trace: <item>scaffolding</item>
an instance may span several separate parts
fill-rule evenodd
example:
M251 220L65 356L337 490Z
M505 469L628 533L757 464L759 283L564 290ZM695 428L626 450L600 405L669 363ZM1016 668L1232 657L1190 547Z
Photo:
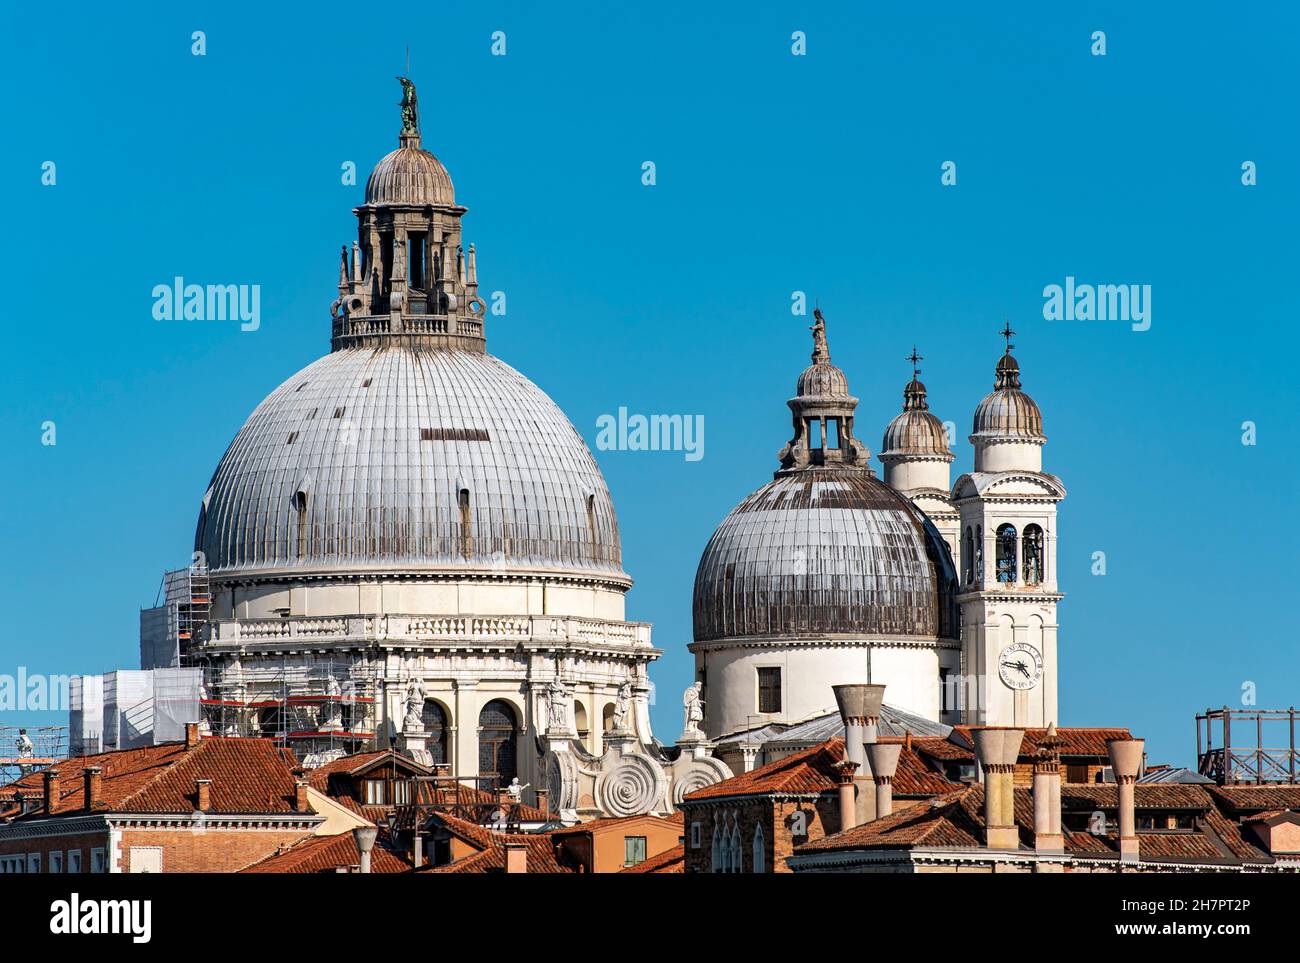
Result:
M153 607L141 610L140 621L141 668L146 669L194 666L198 664L196 649L201 640L200 633L211 617L212 597L208 571L205 565L195 564L187 568L164 572Z
M278 660L261 659L240 665L207 665L200 700L205 731L214 735L270 738L294 751L301 762L309 767L374 746L380 718L380 689L378 673L368 662L325 659L303 656Z
M1274 710L1258 709L1233 710L1225 706L1220 709L1208 709L1196 718L1198 772L1221 785L1241 784L1296 783L1300 765L1300 753L1297 749L1296 734L1297 713L1294 707ZM1254 746L1233 740L1252 730ZM1219 736L1217 749L1214 737L1216 729Z
M68 757L68 726L0 726L0 785L6 785L32 772L46 768Z

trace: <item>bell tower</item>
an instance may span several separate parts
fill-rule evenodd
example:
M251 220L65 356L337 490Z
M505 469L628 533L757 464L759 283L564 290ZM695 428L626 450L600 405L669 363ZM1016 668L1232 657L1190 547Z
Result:
M995 388L976 408L970 441L975 447L975 471L961 476L953 486L952 501L960 515L960 588L958 598L962 619L962 682L958 694L961 718L968 724L1043 727L1057 719L1057 602L1063 597L1058 588L1056 557L1056 506L1067 494L1059 478L1042 470L1042 450L1046 441L1039 407L1021 388L1020 367L1014 356L1009 323L1002 332L1007 348L995 367Z

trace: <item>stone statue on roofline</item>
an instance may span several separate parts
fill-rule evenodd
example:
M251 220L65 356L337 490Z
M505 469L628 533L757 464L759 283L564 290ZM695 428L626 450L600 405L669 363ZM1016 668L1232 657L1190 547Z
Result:
M701 696L701 687L698 682L687 687L683 695L684 716L685 718L683 734L683 738L699 738L703 736L702 725L704 718L704 701Z
M411 134L418 135L419 131L418 100L414 83L408 78L401 76L396 77L402 85L403 89L402 99L400 103L403 124L401 133L405 135Z

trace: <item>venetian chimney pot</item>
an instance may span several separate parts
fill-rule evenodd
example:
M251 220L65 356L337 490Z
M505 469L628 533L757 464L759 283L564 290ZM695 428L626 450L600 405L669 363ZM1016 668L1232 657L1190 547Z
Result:
M356 827L353 831L354 836L360 855L360 865L359 872L365 874L371 873L371 857L378 830L374 825Z
M896 743L887 744L878 742L867 745L866 750L876 790L876 819L892 814L892 780L895 776L903 745Z
M83 770L84 794L84 802L86 810L96 810L102 803L102 769L98 767L88 767Z
M1106 745L1115 777L1118 791L1119 839L1120 858L1122 863L1137 863L1140 857L1139 843L1136 833L1135 802L1135 785L1142 763L1144 748L1144 739L1109 740Z
M303 781L297 781L295 788L295 810L303 813L312 811L308 790L308 784Z
M549 806L548 790L544 789L535 790L536 807L544 813L550 814Z
M185 725L185 749L190 750L197 748L200 742L199 725L197 722L192 722Z
M60 774L56 768L45 769L43 776L44 808L47 815L56 813L59 805L60 791Z
M858 767L857 763L849 759L845 759L835 765L840 778L838 789L839 817L839 832L854 828L857 824L856 801L855 802L856 791L854 775Z
M211 779L196 779L195 784L196 808L199 812L209 812L211 808L210 792L211 784Z
M1034 808L1035 852L1049 854L1064 853L1064 840L1061 825L1061 782L1059 749L1060 743L1054 723L1049 726L1043 739L1039 744L1033 767L1032 793Z
M863 747L866 740L867 726L878 718L882 704L885 686L865 684L843 684L832 687L842 721L845 727L845 754L847 759L855 763L862 774L866 775L866 760Z
M976 754L985 776L984 812L986 827L986 846L990 849L1014 850L1019 848L1019 835L1014 816L1013 774L1024 733L1022 729L1011 727L980 727L972 731Z

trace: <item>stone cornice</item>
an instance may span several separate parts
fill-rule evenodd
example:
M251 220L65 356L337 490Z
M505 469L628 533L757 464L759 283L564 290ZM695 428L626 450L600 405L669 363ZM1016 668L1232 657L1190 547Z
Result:
M821 636L813 637L757 637L716 639L689 642L686 649L691 652L716 651L735 648L749 649L808 648L875 648L942 649L959 650L962 643L958 640L931 638L899 639L895 637L854 635L850 637Z

